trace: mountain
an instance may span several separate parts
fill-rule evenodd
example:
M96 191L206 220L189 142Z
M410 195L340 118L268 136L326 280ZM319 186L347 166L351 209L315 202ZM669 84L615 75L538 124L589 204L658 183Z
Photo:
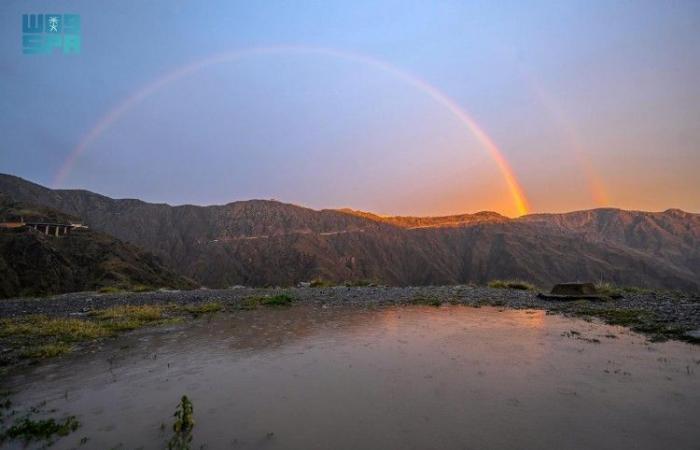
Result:
M98 289L106 287L129 288L140 286L151 288L158 287L190 288L196 286L193 282L164 268L156 257L130 244L125 243L105 234L88 229L76 228L66 235L56 236L25 227L0 229L0 298L7 297L32 295L32 296ZM10 200L6 195L0 193L0 221L11 220L21 217L25 222L44 222L66 224L80 222L78 218L43 207L38 207Z
M0 175L0 191L18 201L47 206L82 218L90 227L144 248L160 257L168 267L211 287L223 287L236 284L255 285L287 285L317 277L332 281L373 280L388 284L407 285L443 284L472 282L483 283L495 278L520 278L544 286L563 281L582 280L602 280L627 285L700 291L700 215L676 210L661 212L627 211L609 208L560 214L535 214L513 219L491 212L440 217L383 217L351 210L314 210L273 201L253 200L218 206L172 206L129 199L116 200L84 190L52 190L9 175Z

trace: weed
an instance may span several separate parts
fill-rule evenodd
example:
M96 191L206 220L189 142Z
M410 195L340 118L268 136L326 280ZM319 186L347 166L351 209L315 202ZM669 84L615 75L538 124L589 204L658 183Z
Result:
M290 306L294 300L294 298L287 294L278 294L273 296L255 297L251 297L244 300L239 308L246 310L256 309L260 305L277 307L275 306Z
M192 304L184 305L177 308L178 309L189 313L195 315L205 314L217 312L223 310L223 304L219 302L208 302L210 303L199 304L201 305Z
M52 318L42 315L32 315L13 319L4 319L0 321L0 336L50 337L67 342L72 342L97 338L108 334L103 328L96 324L88 321L72 318Z
M632 286L618 286L612 283L608 282L599 282L595 284L596 289L599 294L606 295L614 298L617 297L621 297L625 294L637 294L653 292L648 289Z
M124 331L136 329L142 327L147 324L162 323L164 319L163 313L164 307L155 305L124 305L122 306L116 306L109 308L92 312L90 316L98 320L103 327L111 331Z
M124 291L123 289L113 286L106 286L99 288L97 292L107 294L116 293L120 293Z
M532 284L524 281L518 280L493 280L487 284L492 288L506 289L527 290L535 290L535 286Z
M346 287L369 287L376 286L378 283L374 281L366 279L361 279L359 280L347 281L344 283Z
M630 328L634 331L651 335L651 341L658 342L664 341L672 337L674 338L683 339L686 329L682 327L669 325L662 322L652 313L647 311L636 309L605 309L583 308L576 311L576 315L599 317L609 324L624 326Z
M253 310L257 308L261 300L257 297L250 297L252 298L247 298L242 301L240 306L239 307L240 309L245 310Z
M137 285L132 286L130 290L133 292L145 292L154 291L155 289L154 287L141 284L137 284Z
M268 297L263 297L260 301L261 304L267 306L289 306L295 300L290 295L286 294L280 294Z
M310 287L329 287L333 286L333 283L327 280L324 280L320 278L317 278L310 281Z
M54 343L42 344L30 347L22 353L22 357L27 358L43 359L57 356L68 353L72 350L72 346L64 342Z
M168 450L189 450L192 439L192 432L195 422L193 416L193 405L186 395L183 395L179 404L174 414L175 420L173 424L173 430L174 434L168 443Z
M70 416L62 421L56 421L54 418L42 420L33 420L26 418L16 423L5 432L0 440L11 439L21 439L27 442L34 440L49 440L53 435L65 436L78 429L80 425L79 421L74 416Z
M442 302L441 300L435 297L421 297L419 296L412 299L411 303L415 305L424 305L437 307L441 306Z

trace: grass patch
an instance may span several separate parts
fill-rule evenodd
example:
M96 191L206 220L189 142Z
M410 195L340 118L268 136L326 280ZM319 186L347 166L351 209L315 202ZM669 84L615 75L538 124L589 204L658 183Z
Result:
M62 421L56 421L55 419L33 420L29 418L25 418L16 423L2 434L1 442L7 439L20 439L27 443L36 440L46 440L51 439L54 435L61 436L66 436L80 427L80 423L75 416L70 416Z
M576 311L576 315L587 317L597 317L609 324L623 326L631 329L636 332L651 335L650 339L655 342L665 341L671 338L678 339L683 339L687 330L683 327L662 322L652 313L647 311L636 309L604 309L584 308Z
M153 291L156 289L154 287L141 284L138 284L133 286L130 290L137 293L142 292L148 292Z
M94 311L82 318L51 317L43 315L30 315L7 319L0 319L0 338L3 344L12 350L0 356L0 365L8 365L23 359L41 359L54 357L70 352L74 343L89 341L111 336L118 332L132 330L146 326L160 325L179 321L183 318L164 315L166 307L157 305L147 305L137 306L125 305ZM203 305L203 309L209 311L213 306Z
M442 302L441 300L435 297L423 297L419 296L411 299L411 304L416 305L420 305L437 307L441 306Z
M13 319L4 319L0 321L0 336L21 336L30 338L47 337L52 337L65 342L74 342L98 338L109 334L104 328L99 325L92 322L73 318L52 318L42 315L31 315Z
M294 300L290 295L286 294L278 294L273 296L267 297L263 297L259 300L261 304L267 306L287 306L291 305Z
M124 290L120 288L113 286L105 286L100 288L99 288L97 292L100 293L108 294L115 293L119 293L124 292Z
M317 278L310 281L310 287L318 288L327 287L331 287L335 285L331 281L320 279L322 278Z
M106 329L112 331L122 331L133 330L151 324L163 323L165 321L164 312L164 307L157 305L122 305L92 312L90 316L97 320Z
M650 319L650 314L646 311L635 309L581 309L578 314L598 317L602 319L607 323L613 325L617 325L629 327L637 326L646 322Z
M64 342L59 342L55 343L43 344L33 346L27 349L22 352L22 357L26 358L41 359L56 357L57 356L68 353L72 350L72 346Z
M273 296L253 297L246 298L241 304L240 309L247 310L251 310L256 309L259 305L266 306L276 307L285 306L289 306L293 303L294 299L293 297L287 294L278 294Z
M347 287L370 287L377 286L378 283L375 281L367 279L358 279L360 280L345 281L344 285Z
M488 283L488 287L492 288L505 289L528 290L534 290L536 289L534 285L530 283L520 280L493 280Z
M612 297L621 297L625 294L637 294L648 293L652 292L651 290L644 288L632 286L618 286L612 283L606 282L600 282L595 284L595 287L599 294L606 295Z
M197 315L208 314L218 312L223 310L223 304L219 302L208 302L210 303L198 304L189 304L177 307L175 309L189 313L193 315Z

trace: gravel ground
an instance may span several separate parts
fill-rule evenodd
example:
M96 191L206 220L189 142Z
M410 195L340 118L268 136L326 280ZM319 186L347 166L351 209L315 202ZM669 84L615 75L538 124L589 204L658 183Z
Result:
M684 294L664 292L627 293L624 298L604 301L579 300L569 301L539 299L536 292L528 291L459 285L454 286L400 287L333 287L313 288L309 287L276 289L234 288L221 290L165 291L138 293L101 294L92 292L67 294L41 298L20 298L0 300L0 318L6 318L32 314L43 314L51 316L80 315L93 310L117 305L170 304L196 304L216 301L222 303L228 311L238 309L245 299L286 293L299 302L314 304L366 306L445 302L475 306L490 305L521 309L540 309L567 315L590 317L598 317L609 323L624 325L658 340L671 338L700 343L700 294Z

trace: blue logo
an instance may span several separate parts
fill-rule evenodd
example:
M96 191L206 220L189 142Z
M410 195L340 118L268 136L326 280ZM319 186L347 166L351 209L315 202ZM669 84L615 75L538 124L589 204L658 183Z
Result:
M64 54L79 54L81 47L81 26L80 15L76 14L23 14L22 19L22 50L24 54L50 54L60 50Z

